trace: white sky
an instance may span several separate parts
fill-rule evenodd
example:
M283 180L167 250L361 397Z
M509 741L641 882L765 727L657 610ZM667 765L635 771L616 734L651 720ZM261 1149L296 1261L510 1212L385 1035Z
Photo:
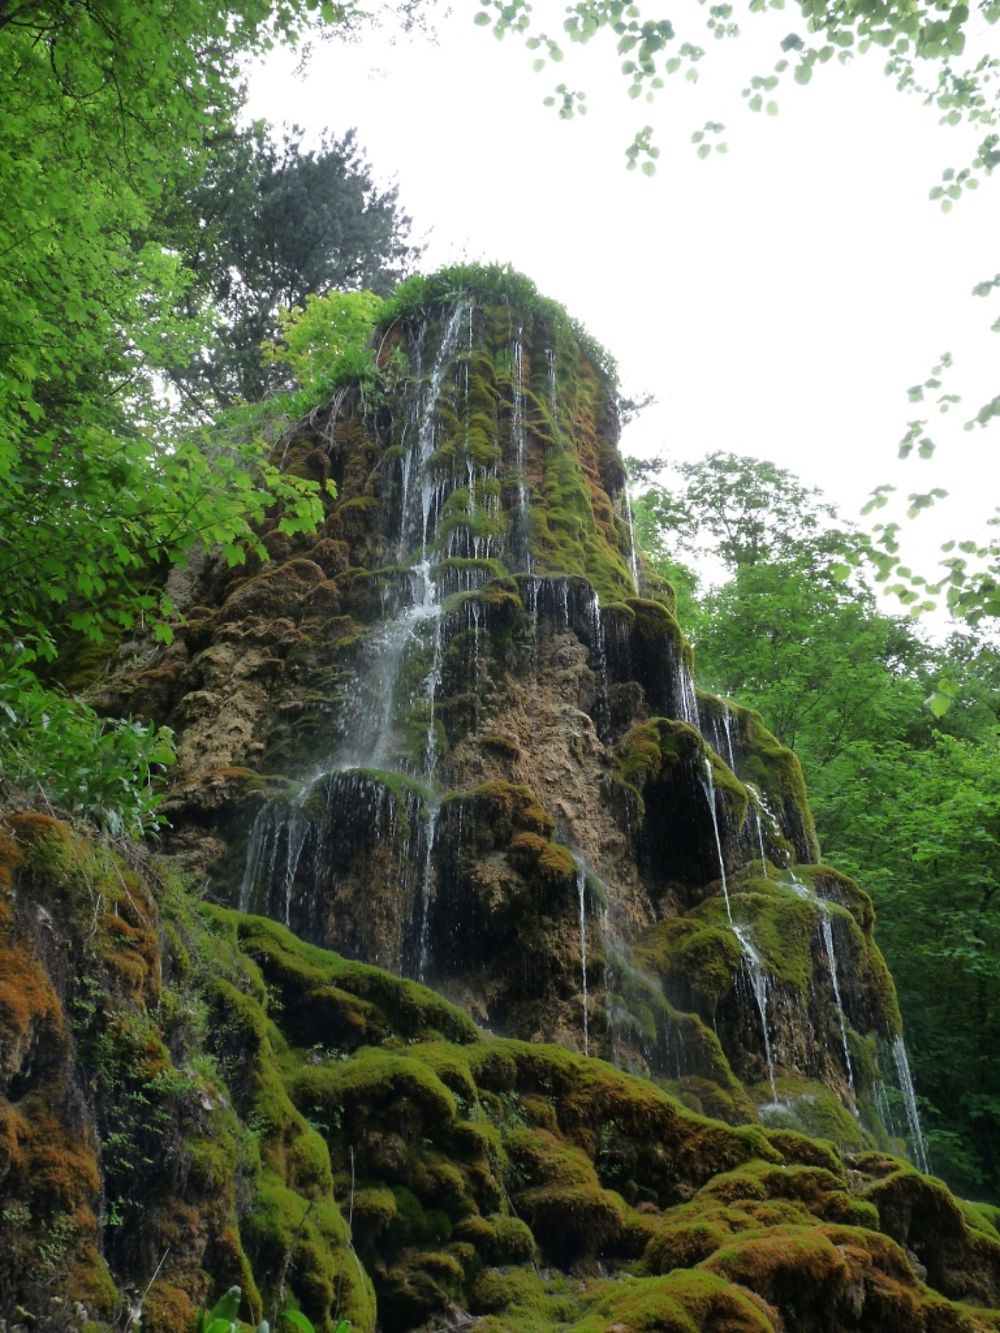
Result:
M908 558L930 571L940 540L985 535L985 520L1000 499L997 429L965 433L960 425L1000 389L995 376L1000 339L988 327L1000 312L1000 299L973 299L970 288L1000 269L998 185L988 183L945 216L926 196L945 166L965 166L976 135L938 127L938 113L894 92L877 54L844 68L830 62L806 88L782 86L778 117L751 114L739 94L751 74L770 72L780 38L797 26L792 14L747 19L742 39L711 44L697 88L673 78L652 106L626 98L613 46L598 44L537 75L521 42L472 26L470 6L439 20L437 43L371 31L355 43L319 43L303 76L292 53L279 52L251 74L249 114L339 135L354 126L380 182L398 182L400 200L427 246L422 267L428 271L459 259L510 262L566 307L617 357L624 392L654 391L659 401L624 434L624 452L689 460L720 448L769 458L822 489L852 517L876 484L893 483L903 494L941 484L953 497L908 528ZM905 396L947 349L957 360L945 389L963 394L963 403L930 428L942 447L933 463L896 461L896 446L910 418L921 413ZM663 152L655 179L624 171L624 148L644 123L652 123ZM551 86L563 80L588 90L590 115L565 123L541 103ZM689 137L707 118L726 122L729 153L699 161Z

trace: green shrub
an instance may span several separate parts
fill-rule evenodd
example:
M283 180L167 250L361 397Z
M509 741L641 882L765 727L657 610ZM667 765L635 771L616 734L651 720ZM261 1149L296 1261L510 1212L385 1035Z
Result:
M32 672L19 665L0 666L0 768L9 784L40 793L55 806L92 817L112 836L144 836L165 821L156 812L162 798L152 789L152 778L174 761L171 730L118 719L104 719L78 699L43 685Z

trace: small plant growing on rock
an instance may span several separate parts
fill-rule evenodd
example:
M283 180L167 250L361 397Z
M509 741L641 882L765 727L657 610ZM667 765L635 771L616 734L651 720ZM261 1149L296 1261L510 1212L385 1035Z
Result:
M238 1316L242 1295L241 1288L234 1284L220 1299L210 1311L201 1311L196 1324L195 1333L238 1333L240 1326ZM299 1311L287 1308L278 1316L302 1333L316 1333L315 1327L310 1319ZM350 1333L351 1325L349 1320L341 1320L335 1326L334 1333ZM256 1327L256 1333L269 1333L270 1323L264 1319Z

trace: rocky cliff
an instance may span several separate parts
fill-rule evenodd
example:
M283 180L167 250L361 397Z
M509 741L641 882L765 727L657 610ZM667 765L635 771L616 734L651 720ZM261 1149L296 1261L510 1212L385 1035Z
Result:
M130 1298L150 1328L184 1329L209 1290L240 1282L255 1313L290 1298L324 1329L340 1314L362 1329L940 1329L1000 1328L1000 1238L992 1210L956 1203L927 1167L892 982L873 939L873 910L862 889L820 862L799 766L754 713L700 692L669 588L643 567L631 532L610 363L563 312L513 275L469 271L410 284L374 332L378 385L341 389L280 440L284 466L336 486L321 535L287 536L277 513L264 537L271 562L235 571L209 556L198 571L175 643L117 674L105 702L175 726L179 750L163 858L122 861L39 814L9 819L4 894L9 955L0 960L0 1241L23 1275L0 1280L0 1316L25 1308L53 1327L111 1320Z

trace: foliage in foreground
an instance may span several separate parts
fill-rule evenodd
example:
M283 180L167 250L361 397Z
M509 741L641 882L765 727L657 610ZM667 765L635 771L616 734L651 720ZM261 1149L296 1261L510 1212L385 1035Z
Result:
M201 1311L196 1326L195 1333L238 1333L239 1325L238 1315L243 1293L239 1286L232 1286L209 1312ZM283 1310L279 1317L301 1333L316 1333L315 1326L307 1316L294 1309ZM350 1333L351 1325L349 1320L339 1320L332 1333ZM269 1333L270 1324L266 1319L257 1324L257 1333Z
M44 687L30 670L11 664L0 673L0 768L4 781L34 799L40 792L46 801L68 811L92 817L110 836L138 838L154 831L163 819L156 813L162 799L152 787L152 778L174 761L171 730L118 719L102 719L88 706L56 689Z

